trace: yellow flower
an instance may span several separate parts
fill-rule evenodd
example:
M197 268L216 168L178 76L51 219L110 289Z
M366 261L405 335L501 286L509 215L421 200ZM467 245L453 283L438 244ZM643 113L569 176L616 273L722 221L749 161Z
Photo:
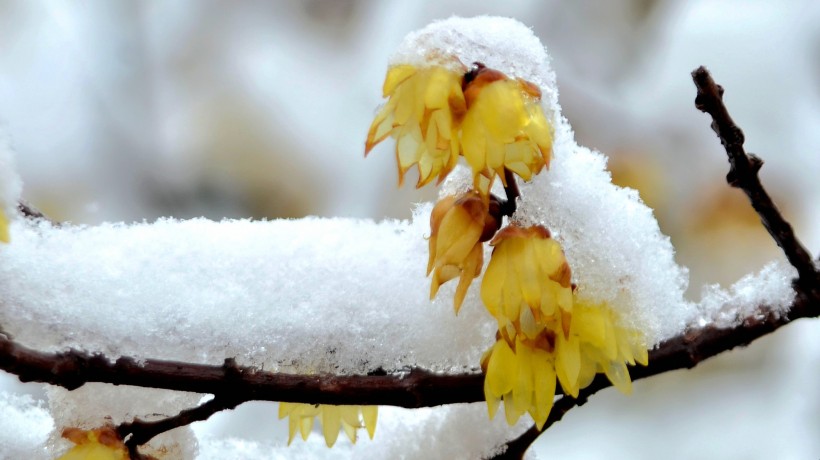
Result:
M522 227L511 225L498 232L490 244L495 247L482 282L481 291L482 300L490 313L498 320L500 329L505 328L508 323L517 324L530 338L534 338L543 326L543 319L561 316L561 312L572 313L572 288L570 283L571 271L560 246L551 236L547 229L540 226Z
M0 242L10 243L9 229L8 226L9 226L9 222L7 217L4 211L0 210Z
M580 389L589 385L597 373L604 373L615 386L624 393L631 392L631 381L626 366L638 363L647 365L648 354L641 334L624 326L614 310L605 304L596 304L579 296L570 283L571 273L560 245L552 239L545 228L538 226L524 228L513 225L500 231L491 243L494 250L483 279L481 293L486 307L497 320L499 327L496 344L482 357L482 367L486 373L484 390L491 418L503 399L507 421L513 425L524 412L529 412L540 429L545 422L551 409L557 380L566 395L577 397Z
M129 456L127 449L113 427L104 427L88 431L75 428L68 428L62 431L61 436L77 444L57 460L128 460Z
M429 256L427 274L432 276L430 299L434 298L441 284L460 276L454 299L454 309L458 312L472 280L479 275L483 266L483 242L489 239L499 226L501 218L499 214L497 201L486 199L473 191L469 191L459 196L448 196L437 203L431 214L431 234L429 240ZM490 212L491 205L496 212Z
M504 169L508 169L528 181L545 167L549 167L551 157L552 137L550 127L540 104L541 96L540 90L533 84L519 79L511 79L499 71L488 68L477 62L474 68L465 76L463 85L467 111L461 127L461 137L462 153L473 171L478 186L478 175L482 175L492 181L497 174L506 186Z
M486 374L484 387L485 397L488 404L490 418L494 418L500 402L504 401L506 421L512 426L524 413L529 412L539 429L543 426L551 410L555 394L556 380L553 355L534 342L515 335L512 348L506 338L500 337L481 361Z
M390 136L395 137L400 186L407 170L416 164L419 172L418 188L437 178L440 183L454 167L459 155L463 155L472 169L476 189L487 197L495 176L499 175L506 186L504 170L508 169L528 181L550 163L552 139L551 129L540 104L541 92L534 84L518 79L512 79L500 72L475 62L473 69L465 73L466 67L455 58L449 58L450 66L437 65L426 67L398 65L389 68L383 87L383 95L389 99L378 113L369 130L365 146L365 156L377 144Z
M404 173L414 165L418 166L419 178L416 188L421 187L437 177L440 183L454 167L459 156L459 145L458 130L466 109L461 83L464 72L439 66L421 68L409 65L397 65L389 68L383 87L383 96L389 98L388 102L381 108L370 128L366 142L365 155L377 144L390 136L396 139L396 155L399 173L399 185L403 182Z
M279 408L279 418L289 417L289 431L288 446L292 442L298 430L303 440L306 440L313 427L315 417L319 417L327 447L332 447L336 442L340 430L344 430L351 442L355 443L357 438L356 429L365 427L371 440L374 436L378 412L378 406L353 406L319 405L281 402Z

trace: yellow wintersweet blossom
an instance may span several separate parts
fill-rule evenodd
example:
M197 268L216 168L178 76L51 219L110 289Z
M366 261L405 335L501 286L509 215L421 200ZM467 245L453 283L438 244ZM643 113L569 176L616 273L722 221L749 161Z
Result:
M456 277L460 277L454 300L454 309L458 312L472 280L479 275L483 266L483 247L482 242L488 240L498 228L501 220L497 200L489 200L474 191L469 191L461 195L445 197L437 203L431 214L431 234L429 240L429 255L427 271L428 276L432 272L430 299L434 298L442 284Z
M512 424L528 411L540 429L546 421L552 406L557 380L566 395L577 397L580 389L589 385L597 373L605 373L614 386L625 393L631 392L631 382L626 365L647 364L648 354L641 334L624 326L614 310L604 304L596 304L578 296L570 282L571 272L560 246L543 227L535 226L524 228L512 224L498 233L491 243L494 251L482 282L481 296L487 309L497 319L499 328L495 345L482 357L482 367L486 373L484 390L491 418L495 415L499 404L503 399L507 421Z
M323 430L323 434L328 447L332 447L337 440L340 430L344 430L351 442L355 443L357 438L357 428L366 428L370 439L373 439L377 422L378 406L344 406L279 402L279 418L289 417L289 431L288 446L292 442L297 431L301 434L302 439L306 440L313 427L314 419L318 417Z
M472 169L478 188L480 175L490 180L490 185L497 174L502 181L506 185L504 170L509 170L517 174L526 181L549 165L551 157L552 139L551 129L541 106L541 91L533 84L520 79L512 79L500 72L477 63L465 77L463 85L467 111L461 126L461 139L462 153Z
M7 217L4 211L0 210L0 242L10 243L9 227L9 222Z
M440 183L455 166L459 155L463 155L473 170L475 188L486 197L497 174L506 186L505 169L515 173L527 181L550 163L552 140L551 128L541 106L541 91L533 84L520 79L514 79L476 62L470 72L457 58L449 58L449 65L435 65L420 67L406 64L389 67L383 88L383 96L389 99L378 113L370 128L365 145L365 156L377 144L391 136L395 138L400 186L407 170L416 164L419 172L418 188L437 178Z
M383 87L383 96L390 99L378 113L370 128L366 142L365 155L377 144L391 135L397 140L395 148L399 174L399 184L403 183L403 176L413 165L417 165L419 173L417 189L437 177L440 183L455 166L459 155L459 144L458 131L466 108L461 86L464 71L439 66L419 67L408 65L397 65L389 68ZM457 69L462 66L458 62Z
M67 428L62 432L61 436L77 444L57 460L128 460L129 457L127 449L113 427L102 427L100 428L86 431L75 428Z

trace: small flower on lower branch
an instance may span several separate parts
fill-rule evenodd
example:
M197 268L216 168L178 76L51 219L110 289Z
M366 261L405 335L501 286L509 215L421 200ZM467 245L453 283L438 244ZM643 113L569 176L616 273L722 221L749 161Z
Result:
M10 241L9 228L9 222L7 217L4 211L0 209L0 242L9 243Z
M543 227L535 226L524 228L512 224L498 233L491 243L494 251L482 282L481 293L485 306L498 322L499 329L495 345L482 357L482 368L486 373L484 390L491 418L495 415L499 402L503 400L508 423L512 424L528 411L540 429L546 421L552 406L557 380L567 395L577 397L580 389L589 385L597 373L604 373L615 386L624 393L631 392L631 382L626 365L638 363L647 365L648 355L641 333L623 326L616 312L605 304L595 303L581 297L570 283L571 271L560 246Z
M62 432L62 436L76 445L57 460L129 460L129 454L127 449L114 428L110 426L106 426L92 430L83 430L76 428L67 428Z
M370 439L374 437L378 413L378 406L345 406L293 403L279 402L279 418L289 417L289 431L288 446L293 440L298 431L305 441L313 428L314 420L318 416L327 446L332 447L337 440L340 430L344 430L351 442L355 443L357 439L357 429L366 428Z

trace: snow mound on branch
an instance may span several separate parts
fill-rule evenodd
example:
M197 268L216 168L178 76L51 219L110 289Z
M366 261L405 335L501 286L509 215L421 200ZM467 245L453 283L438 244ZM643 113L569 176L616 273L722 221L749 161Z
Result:
M422 208L413 222L310 218L261 222L242 220L215 222L204 219L181 221L166 218L150 224L106 224L95 227L53 226L47 222L14 224L15 242L0 248L0 289L2 306L0 322L19 342L39 349L55 351L71 347L104 353L111 357L128 356L218 364L234 356L239 363L276 371L299 373L364 373L378 369L395 370L412 365L439 371L463 371L477 368L481 353L491 344L495 326L474 295L460 316L454 316L450 299L429 302L429 282L425 276L427 253L425 237L430 206Z
M758 317L763 320L770 312L776 315L786 314L794 300L795 294L791 281L797 277L797 270L781 261L774 261L766 265L756 274L748 274L733 284L729 290L725 290L716 284L704 286L700 306L703 314L696 320L696 325L701 326L711 325L720 328L726 328L733 327L743 322L747 318Z

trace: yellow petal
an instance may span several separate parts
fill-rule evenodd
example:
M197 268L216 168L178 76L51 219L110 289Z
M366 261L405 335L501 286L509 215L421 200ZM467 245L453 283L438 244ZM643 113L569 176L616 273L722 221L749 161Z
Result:
M314 422L314 416L310 415L309 416L305 416L297 418L299 426L300 434L303 440L307 440L308 437L312 429ZM294 418L293 416L290 418Z
M280 402L278 412L278 418L281 419L291 414L298 404L284 402Z
M362 425L359 418L360 410L360 406L350 405L342 405L344 406L339 406L341 418L343 424L347 424L355 428L361 427Z
M538 334L542 331L544 327L543 323L537 323L531 309L528 307L522 307L519 319L521 331L525 334L525 336L531 340L534 340Z
M355 444L357 437L357 431L355 426L348 424L343 419L341 424L342 428L351 442Z
M499 406L501 399L493 394L489 387L489 381L485 377L484 387L484 391L485 399L487 403L488 407L488 415L491 420L494 418Z
M513 425L517 422L521 415L523 415L524 411L519 411L516 407L515 397L510 393L506 395L505 394L504 398L505 417L508 424Z
M507 267L506 252L496 248L493 252L483 278L481 286L481 297L483 302L490 314L497 318L503 313L503 291L507 276Z
M361 411L364 424L370 438L373 439L375 432L377 422L378 414L378 406L362 406Z
M518 255L517 274L519 278L524 302L528 305L536 308L539 306L541 298L541 280L539 276L543 277L538 269L538 263L535 258L536 254L534 250L534 242L522 239Z
M332 447L335 443L338 437L341 427L341 414L339 406L329 405L322 405L322 423L324 438L328 447Z
M536 349L532 356L532 363L534 378L534 404L537 416L532 416L540 431L547 419L552 407L556 388L556 376L552 360L548 352Z
M288 445L290 445L295 437L296 434L300 427L300 418L294 415L294 416L289 417L288 422L289 431L288 438Z
M578 381L581 366L580 359L579 343L576 336L572 335L566 340L560 332L556 337L556 362L555 360L556 373L564 391L574 397L578 396Z
M533 386L534 378L533 380L532 358L533 354L531 346L527 345L520 340L520 338L516 338L516 347L515 352L517 373L512 391L516 412L520 414L526 412L532 404L534 390Z
M456 205L451 211L447 213L442 221L437 240L437 246L436 251L438 263L445 263L451 261L463 261L477 243L483 230L483 220L478 223L466 208Z
M463 121L461 143L462 153L465 159L475 174L477 174L484 170L486 166L486 157L485 153L486 145L486 140L485 133L480 120L474 112L468 112Z
M632 388L631 380L625 363L620 361L610 361L604 368L606 374L611 383L624 394L631 394Z
M383 97L387 97L393 94L393 93L398 86L416 73L417 71L416 67L409 65L398 65L390 67L389 69L383 85Z
M455 312L457 315L472 281L480 272L481 265L483 264L483 246L477 243L473 248L469 255L467 256L465 266L463 267L460 279L454 298L454 304Z
M516 372L517 374L515 355L505 340L497 340L488 362L487 374L485 378L488 383L492 395L496 397L500 397L512 390L515 380Z
M5 213L0 209L0 241L7 243L11 242L10 241L9 228L9 222L7 217Z

